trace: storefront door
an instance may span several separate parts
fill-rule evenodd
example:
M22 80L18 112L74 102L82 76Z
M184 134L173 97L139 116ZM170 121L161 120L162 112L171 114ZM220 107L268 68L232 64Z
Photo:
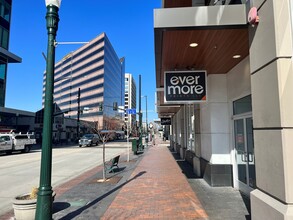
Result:
M238 118L238 117L234 119L234 131L235 145L236 159L238 175L238 182L239 190L247 194L255 188L256 188L255 165L254 148L253 137L253 133L252 116L244 116Z

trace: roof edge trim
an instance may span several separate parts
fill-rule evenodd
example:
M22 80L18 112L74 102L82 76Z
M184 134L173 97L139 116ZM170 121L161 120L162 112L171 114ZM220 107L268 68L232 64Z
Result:
M172 8L154 9L154 28L171 28L188 27L211 26L218 26L241 25L247 25L247 21L246 4L241 4L239 5L228 5L210 6L190 7L176 8Z
M5 57L3 58L7 59L7 62L10 63L20 63L22 62L22 58L21 58L5 49L0 47L0 56Z

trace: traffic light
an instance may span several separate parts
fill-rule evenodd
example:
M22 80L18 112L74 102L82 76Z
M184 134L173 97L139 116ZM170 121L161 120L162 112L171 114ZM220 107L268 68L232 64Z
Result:
M99 105L99 111L102 112L103 110L103 104L101 102Z
M119 103L115 102L113 104L113 110L116 111L118 110L118 104Z

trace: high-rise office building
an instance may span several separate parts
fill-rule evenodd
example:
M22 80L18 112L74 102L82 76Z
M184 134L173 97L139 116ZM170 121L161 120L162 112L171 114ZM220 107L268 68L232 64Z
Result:
M106 34L103 33L92 40L75 51L67 55L55 65L54 94L54 101L63 112L69 111L64 116L77 119L79 115L81 120L95 122L98 129L121 129L123 122L123 115L113 110L113 103L117 103L118 106L124 106L124 84L125 62L124 58L119 59ZM44 102L44 88L43 90L43 104ZM45 73L44 75L44 83L45 81Z
M132 75L133 74L127 73L125 75L125 109L136 109L136 84ZM130 128L133 128L136 124L136 114L127 115L129 114L125 113L125 114L125 122L129 124L127 125L131 127ZM132 129L130 129L131 132Z
M11 14L12 4L12 0L0 0L0 107L4 107L5 105L6 84L7 78L7 69L8 63L20 63L22 59L9 51L9 44L10 28Z

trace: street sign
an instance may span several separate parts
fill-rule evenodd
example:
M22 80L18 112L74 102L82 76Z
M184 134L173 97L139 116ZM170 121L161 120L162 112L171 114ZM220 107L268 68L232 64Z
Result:
M136 114L136 109L127 109L127 114Z
M118 106L118 113L125 113L125 106Z

